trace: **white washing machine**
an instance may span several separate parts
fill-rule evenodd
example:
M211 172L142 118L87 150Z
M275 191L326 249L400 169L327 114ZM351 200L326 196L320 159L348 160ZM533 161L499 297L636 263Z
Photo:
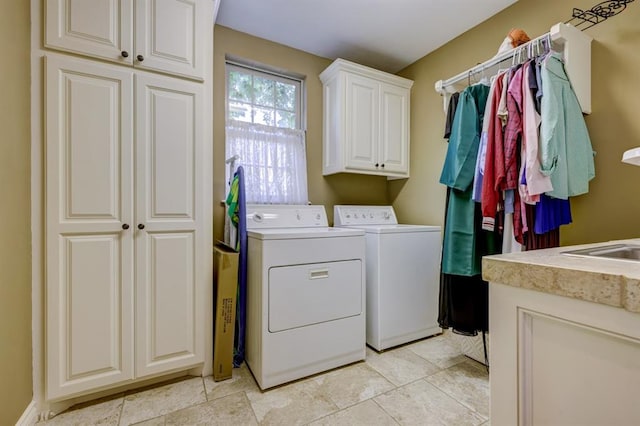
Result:
M246 349L246 361L261 389L267 388L360 360L365 359L365 239L363 230L329 227L324 206L290 205L247 205L248 261Z
M334 209L334 223L336 227L347 227L361 229L366 232L366 303L367 315L366 340L368 345L379 351L408 342L436 334L442 331L437 322L439 299L439 274L441 250L441 230L439 226L414 225L399 224L392 206L358 206L336 205Z

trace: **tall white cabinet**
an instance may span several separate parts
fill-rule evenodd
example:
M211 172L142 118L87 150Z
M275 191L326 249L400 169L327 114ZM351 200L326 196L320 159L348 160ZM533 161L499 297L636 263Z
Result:
M323 85L323 106L324 110L323 145L323 174L327 175L344 172L383 175L393 178L409 178L409 125L410 91L413 81L341 59L337 60L319 75Z
M211 214L205 215L204 205L211 202L210 198L203 197L203 168L211 164L203 155L204 94L202 85L184 81L172 81L162 76L136 75L134 100L136 113L135 134L135 234L136 289L135 296L136 329L135 334L136 376L145 376L192 365L203 361L205 321L204 316L205 289L212 285L208 278L210 269L204 259L211 257L211 236L204 234L204 221L211 221Z
M200 82L210 71L214 3L209 0L132 0L87 2L57 0L44 3L46 46L82 54L85 58L44 50L43 148L44 295L44 401L63 400L188 369L201 368L210 354L211 312L212 238L210 224L212 215L211 182L211 81ZM146 45L144 65L119 60L122 50ZM115 51L120 55L116 65L90 59L95 56L105 59ZM159 62L150 61L157 53Z
M134 264L133 157L133 72L125 70L56 57L48 57L46 63L46 222L46 338L47 393L49 398L56 398L133 378Z

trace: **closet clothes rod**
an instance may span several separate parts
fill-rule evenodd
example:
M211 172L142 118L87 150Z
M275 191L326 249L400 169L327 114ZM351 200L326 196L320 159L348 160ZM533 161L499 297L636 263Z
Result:
M438 92L438 83L442 83L442 90L446 90L454 86L456 83L468 80L469 76L473 76L504 62L516 60L516 63L522 62L518 59L524 52L528 53L531 48L545 42L551 42L550 32L529 41L508 51L498 54L491 59L475 66L466 71L459 74L446 80L441 80L436 83L436 89Z
M535 38L524 44L506 52L501 53L490 59L448 79L436 81L434 90L442 95L444 103L443 107L446 114L448 103L448 99L452 93L461 90L468 85L470 77L508 61L512 61L530 56L536 53L536 47L547 40L551 43L554 50L563 54L565 68L584 114L591 114L591 37L574 27L563 23L559 23L551 27L549 32Z

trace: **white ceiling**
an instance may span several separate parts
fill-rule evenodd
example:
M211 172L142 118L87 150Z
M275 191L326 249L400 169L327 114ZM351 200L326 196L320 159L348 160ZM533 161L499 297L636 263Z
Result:
M327 58L334 59L339 57L389 72L396 72L412 63L512 4L518 0L221 0L217 24Z

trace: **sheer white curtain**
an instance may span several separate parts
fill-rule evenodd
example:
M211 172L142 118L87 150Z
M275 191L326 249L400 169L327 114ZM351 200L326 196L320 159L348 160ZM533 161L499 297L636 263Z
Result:
M305 131L296 129L280 128L232 120L227 120L226 129L226 148L227 158L237 154L238 158L236 165L242 165L244 169L246 202L264 204L308 204L305 139Z

